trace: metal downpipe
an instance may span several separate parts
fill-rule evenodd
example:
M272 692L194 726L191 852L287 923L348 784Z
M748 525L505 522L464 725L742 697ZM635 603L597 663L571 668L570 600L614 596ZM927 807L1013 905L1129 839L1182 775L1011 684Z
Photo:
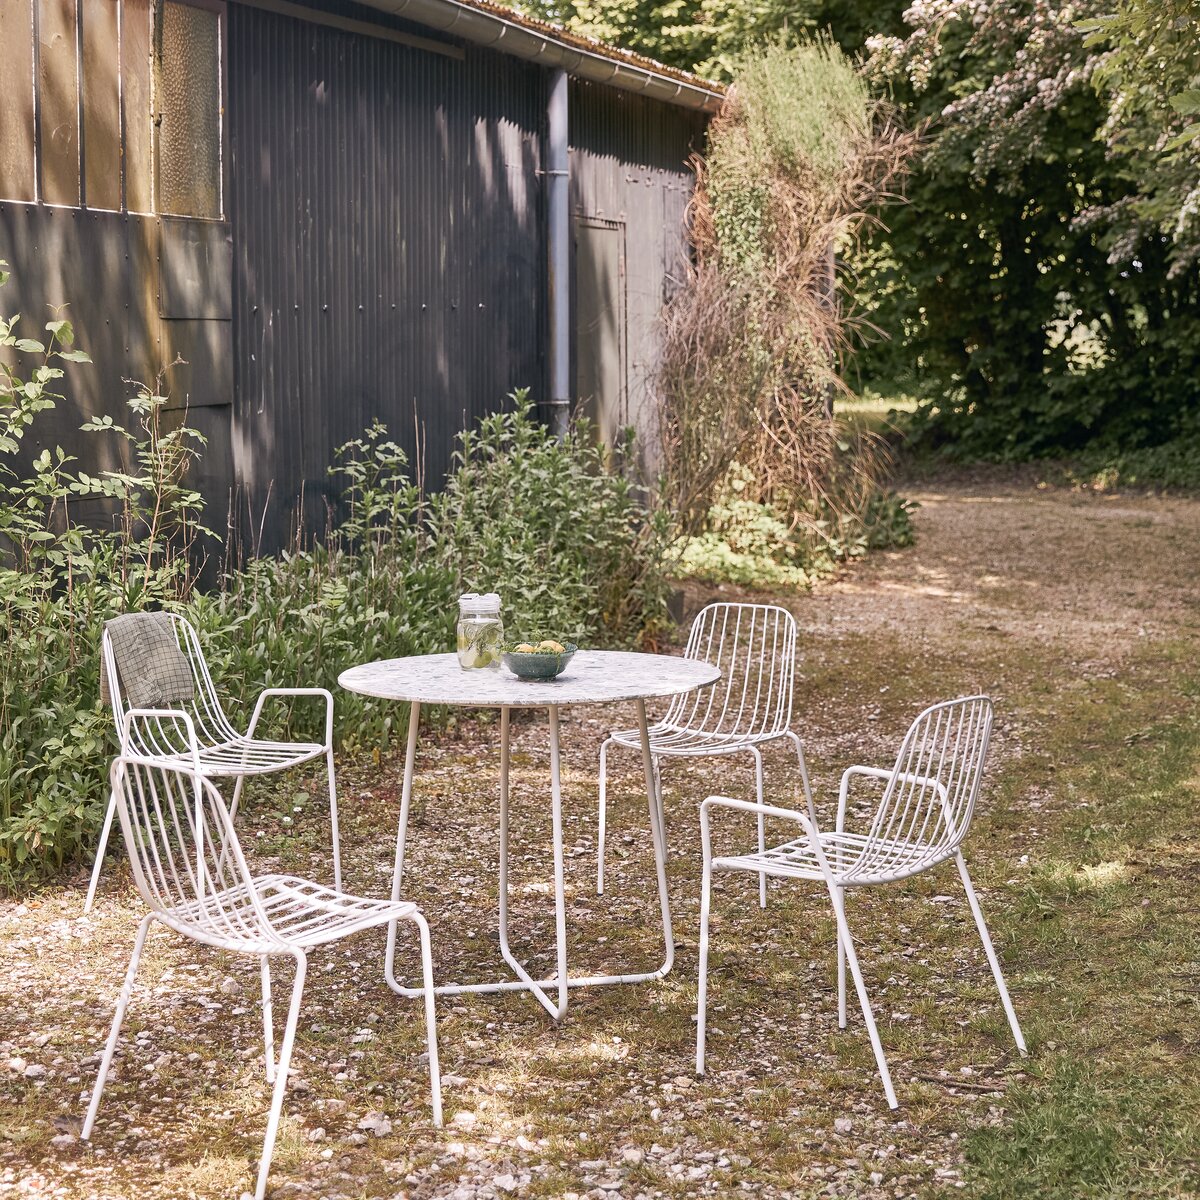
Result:
M561 438L567 433L570 413L569 371L570 353L570 251L568 78L565 70L557 68L550 72L548 104L548 146L546 176L547 200L547 243L549 330L549 425L555 435Z

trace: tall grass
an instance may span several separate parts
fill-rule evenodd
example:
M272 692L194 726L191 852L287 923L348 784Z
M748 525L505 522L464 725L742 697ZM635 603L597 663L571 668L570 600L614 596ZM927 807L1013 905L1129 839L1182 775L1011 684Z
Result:
M878 437L841 426L832 418L832 395L843 386L838 372L854 321L838 299L835 250L852 238L904 168L914 140L895 126L845 56L827 40L793 45L779 40L757 48L740 62L728 100L711 125L707 155L696 160L699 187L692 206L692 235L698 257L687 283L666 307L657 383L662 402L663 496L690 535L716 534L721 494L729 489L732 466L746 472L739 501L767 506L795 539L820 557L833 548L826 532L860 520L876 499L888 462L887 448Z

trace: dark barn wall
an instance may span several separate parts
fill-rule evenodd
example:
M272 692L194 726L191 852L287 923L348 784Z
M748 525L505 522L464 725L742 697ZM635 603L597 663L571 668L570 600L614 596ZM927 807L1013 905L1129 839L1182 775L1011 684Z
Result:
M442 42L449 54L230 3L225 58L224 220L197 220L0 200L0 257L12 264L13 280L0 293L0 312L26 314L21 332L31 337L62 302L94 364L69 366L64 404L40 420L23 456L59 443L89 472L121 465L121 442L78 430L96 412L124 418L129 379L149 380L178 354L188 361L166 378L173 401L209 439L196 482L209 500L208 524L223 531L230 500L243 546L270 551L286 545L299 507L310 530L320 530L341 486L327 471L335 447L381 419L436 488L449 463L457 432L523 385L545 399L547 325L544 178L540 172L549 73L537 66L490 50L447 43L444 36L335 0L318 0L323 10ZM576 220L575 307L575 395L612 390L605 434L632 420L645 426L659 308L684 270L684 210L693 185L686 158L702 136L703 116L614 89L571 81L571 204Z
M622 91L573 79L570 92L571 204L575 220L576 335L572 358L576 366L575 391L585 408L601 418L602 432L611 439L616 425L633 425L638 431L643 468L653 471L655 430L652 380L659 342L659 321L663 304L683 281L687 264L686 210L695 184L689 157L703 146L706 116ZM611 387L614 365L621 375L616 390L623 391L623 403L588 404L587 365L591 354L583 339L612 348L602 384ZM613 249L588 270L580 255L611 239ZM601 288L599 302L591 306L580 288L589 284ZM620 277L614 281L602 277L619 261ZM617 305L606 302L615 292L620 297ZM619 351L619 365L610 360Z
M232 473L229 421L232 394L231 334L227 261L228 231L225 223L0 202L0 258L10 263L11 281L0 292L0 312L22 315L19 336L42 338L45 323L59 312L73 323L77 345L91 355L91 364L67 364L57 411L39 418L23 445L21 461L26 464L45 447L61 446L87 472L128 467L128 445L117 436L81 432L80 427L89 417L106 414L128 427L135 419L124 402L136 392L136 382L153 385L160 370L176 416L186 406L189 423L207 437L208 444L193 480L211 500L210 525L222 526ZM80 517L102 520L107 505L91 500L77 502ZM217 259L217 271L194 270L198 253ZM27 375L35 361L27 355L16 361ZM194 287L198 275L205 275L203 288ZM164 371L177 357L186 361ZM205 305L192 304L198 291Z
M243 490L241 518L257 531L265 509L263 549L283 544L301 487L306 525L319 529L340 484L325 473L333 449L379 418L415 459L420 432L426 478L435 487L448 465L456 433L521 386L543 391L544 258L539 157L544 108L544 73L519 61L468 47L460 59L233 5L229 22L230 211L234 236L235 403L233 417L234 463Z

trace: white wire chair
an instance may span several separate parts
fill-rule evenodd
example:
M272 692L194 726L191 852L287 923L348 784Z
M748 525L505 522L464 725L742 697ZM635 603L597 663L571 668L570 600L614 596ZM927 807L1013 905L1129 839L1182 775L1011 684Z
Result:
M970 825L988 749L993 717L991 700L979 694L933 705L918 716L906 734L892 770L853 765L842 775L835 832L820 832L810 797L807 813L710 795L700 807L703 860L696 1068L703 1075L705 1063L705 1028L712 871L741 870L825 883L834 909L837 929L839 1027L846 1027L846 963L851 972L889 1107L898 1105L845 916L844 889L898 882L954 858L1017 1048L1023 1056L1027 1048L960 848ZM709 814L714 807L754 812L798 822L804 835L763 852L712 858ZM850 782L857 776L885 782L882 797L865 834L845 830Z
M804 793L811 805L811 795L801 739L790 729L797 636L796 622L788 610L772 605L719 602L706 606L693 621L683 657L710 662L723 670L723 678L712 687L674 697L665 716L649 729L660 825L665 832L659 757L707 757L743 753L753 755L757 803L762 805L764 784L762 746L776 740L789 739L795 746ZM603 894L607 824L607 757L610 744L641 751L640 730L632 729L612 732L600 749L597 891ZM765 850L765 827L761 814L758 821L759 850ZM760 906L766 907L766 872L760 874Z
M229 811L235 818L246 776L278 773L324 756L326 760L330 806L334 888L341 889L340 844L333 751L333 696L324 688L266 688L258 697L246 733L238 733L221 704L195 628L182 615L170 613L179 647L187 659L193 682L192 700L184 709L156 710L163 714L153 720L126 722L127 708L111 637L107 629L102 636L102 669L106 674L121 753L177 765L188 765L198 751L199 771L207 777L236 777L236 783ZM280 742L254 737L265 702L272 697L322 697L325 702L325 732L323 742ZM115 796L109 799L83 912L92 910L115 812ZM190 724L185 728L179 714L186 710Z
M114 761L111 777L114 798L138 890L150 911L141 922L81 1133L83 1141L90 1138L149 928L154 921L200 943L260 958L266 1077L273 1090L254 1199L263 1200L286 1089L309 950L366 929L408 920L417 926L420 940L426 1031L434 1124L442 1125L442 1116L429 927L413 903L360 898L290 875L249 873L229 812L214 785L200 773L194 757L191 767L126 755ZM279 1054L275 1058L269 959L276 954L290 956L296 964L291 999ZM188 713L164 710L130 710L124 719L172 717L190 726Z

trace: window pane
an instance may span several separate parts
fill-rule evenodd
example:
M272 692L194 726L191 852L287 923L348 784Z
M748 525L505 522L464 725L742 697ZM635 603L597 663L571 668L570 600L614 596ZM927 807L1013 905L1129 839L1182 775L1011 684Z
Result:
M48 204L79 206L78 76L76 10L75 0L39 0L39 82L43 198Z
M33 95L33 37L32 0L0 0L0 78L4 86L3 118L0 122L0 199L31 201L35 199Z
M169 0L164 0L161 11L160 52L157 80L159 124L158 143L158 210L168 214L220 217L220 24L217 12Z
M118 0L88 0L83 9L83 92L85 195L87 205L92 208L119 209L121 205L120 184L120 136Z
M150 76L151 49L149 0L123 0L121 35L121 69L125 131L125 206L130 212L149 213L153 209L152 186L152 118Z

